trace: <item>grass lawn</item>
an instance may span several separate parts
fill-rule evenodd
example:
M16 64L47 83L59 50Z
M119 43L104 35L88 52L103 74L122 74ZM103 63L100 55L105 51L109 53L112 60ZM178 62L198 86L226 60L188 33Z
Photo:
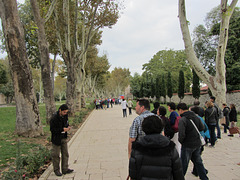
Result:
M50 145L49 140L50 142L50 129L49 125L46 124L46 118L45 120L46 115L45 106L44 104L39 104L39 106L40 116L43 128L44 134L43 136L34 138L30 138L18 137L15 133L16 110L16 107L1 107L0 110L0 125L1 123L0 130L0 155L1 153L0 160L0 173L7 167L11 165L14 161L20 149L20 154L26 154L30 151L29 150L37 146L42 145L46 146ZM82 109L84 113L77 114L82 116L86 115L89 110L88 111L86 107L86 110ZM75 118L77 117L70 117L69 120L70 124L73 124ZM56 111L60 105L65 102L60 102L62 103L56 103ZM78 119L78 122L74 124L77 126L81 123ZM75 131L77 128L76 126Z

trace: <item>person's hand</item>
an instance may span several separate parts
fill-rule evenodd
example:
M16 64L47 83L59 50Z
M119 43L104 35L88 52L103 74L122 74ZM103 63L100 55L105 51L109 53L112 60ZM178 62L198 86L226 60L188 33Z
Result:
M70 130L71 129L70 125L68 128L63 128L64 130L64 132L66 132Z

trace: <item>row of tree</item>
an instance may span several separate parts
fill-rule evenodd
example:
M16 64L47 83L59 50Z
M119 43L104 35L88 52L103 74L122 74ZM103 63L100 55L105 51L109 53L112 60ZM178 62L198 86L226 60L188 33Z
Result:
M66 93L67 103L70 109L71 115L80 109L84 96L86 80L87 76L85 66L87 61L88 51L91 47L94 49L96 45L101 43L101 28L106 27L110 27L116 23L119 17L119 6L116 1L108 0L50 0L33 0L27 1L18 9L16 0L0 0L0 14L5 43L5 47L7 51L15 97L16 107L16 131L18 135L29 136L37 136L43 133L40 119L38 106L34 88L33 78L30 66L29 61L41 70L41 78L43 86L44 98L44 103L46 104L47 122L56 110L53 91L55 69L51 70L49 53L51 53L56 57L58 53L62 58L65 64L66 82ZM91 72L87 74L89 78L94 79ZM55 67L55 57L51 67Z

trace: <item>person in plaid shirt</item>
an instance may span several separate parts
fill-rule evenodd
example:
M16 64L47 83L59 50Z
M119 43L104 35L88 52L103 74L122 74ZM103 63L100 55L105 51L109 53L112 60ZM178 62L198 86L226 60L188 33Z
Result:
M145 134L142 130L142 122L144 119L145 118L149 116L154 115L154 114L149 111L150 109L150 104L148 100L146 99L140 99L136 101L138 102L137 103L135 108L136 112L139 116L135 118L130 128L129 134L128 151L128 157L130 158L132 147L132 142L133 142L140 139L141 137L145 136Z

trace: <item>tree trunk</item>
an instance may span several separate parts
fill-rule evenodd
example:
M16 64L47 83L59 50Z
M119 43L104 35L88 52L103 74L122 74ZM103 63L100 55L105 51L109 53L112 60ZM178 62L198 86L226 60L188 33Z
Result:
M33 13L35 21L38 27L38 45L40 53L41 67L41 73L44 91L44 100L46 108L46 121L48 125L49 123L51 118L54 113L55 113L56 109L53 92L53 89L51 77L50 63L49 54L49 49L44 27L44 19L40 17L39 7L36 0L30 0Z
M29 66L29 62L27 56L24 38L24 31L22 26L20 20L17 9L17 5L16 0L0 0L0 13L2 24L8 55L14 88L15 93L16 109L16 133L19 135L29 137L35 137L43 134L43 131L39 115L39 110L35 93L33 86L32 74Z
M66 102L69 108L70 112L69 111L70 116L75 114L76 97L76 90L77 80L76 82L77 76L76 78L77 73L76 73L73 61L73 59L68 60L64 59L65 62L70 62L68 63L67 64L67 89L66 94L67 102Z
M215 96L216 97L216 101L218 105L220 105L225 102L226 102L226 84L225 73L226 69L225 66L224 59L227 43L228 35L229 21L232 14L236 5L238 0L233 0L230 6L231 7L227 7L227 0L221 0L222 14L222 20L220 29L220 33L219 42L216 60L216 74L215 76L211 76L203 67L196 56L193 48L191 39L189 31L187 19L186 17L185 0L179 0L179 18L183 37L187 59L190 64L200 78L207 84L211 91L214 97Z

